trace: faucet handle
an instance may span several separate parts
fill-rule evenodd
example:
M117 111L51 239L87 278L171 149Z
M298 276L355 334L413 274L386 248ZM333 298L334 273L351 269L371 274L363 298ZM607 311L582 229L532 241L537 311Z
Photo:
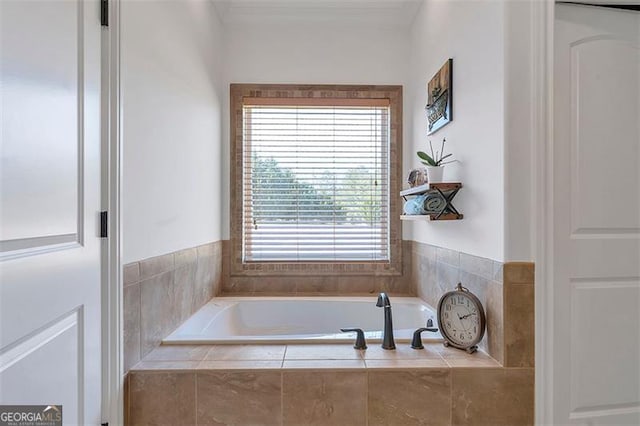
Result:
M439 330L436 328L427 327L423 327L416 330L415 330L411 344L411 348L414 349L424 349L424 348L421 337L421 333L425 331L436 332Z
M354 346L355 349L367 349L367 347L363 330L359 328L341 328L340 330L343 332L355 332L357 333L356 340Z

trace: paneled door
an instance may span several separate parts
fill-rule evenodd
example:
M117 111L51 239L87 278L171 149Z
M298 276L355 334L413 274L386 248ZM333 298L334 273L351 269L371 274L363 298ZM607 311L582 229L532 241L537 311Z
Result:
M0 405L62 405L62 416L65 425L95 425L100 423L101 379L101 328L99 212L100 208L100 8L97 0L0 0L0 67L1 111L0 187Z
M609 425L640 425L640 109L640 13L588 6L558 5L556 9L554 66L555 70L554 97L553 199L554 229L553 251L554 299L553 376L554 424Z

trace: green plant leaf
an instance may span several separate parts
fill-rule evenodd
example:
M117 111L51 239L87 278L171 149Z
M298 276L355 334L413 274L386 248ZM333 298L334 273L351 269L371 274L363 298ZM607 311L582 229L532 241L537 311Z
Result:
M420 159L422 159L424 164L432 166L437 166L437 165L431 156L430 156L424 152L420 151L418 151L417 154Z

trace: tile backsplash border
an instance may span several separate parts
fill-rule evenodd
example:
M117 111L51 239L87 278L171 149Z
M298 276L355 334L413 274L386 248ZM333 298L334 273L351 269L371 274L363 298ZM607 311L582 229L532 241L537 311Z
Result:
M222 241L218 241L126 264L123 268L123 344L125 372L160 344L161 340L169 334L220 291L222 278Z

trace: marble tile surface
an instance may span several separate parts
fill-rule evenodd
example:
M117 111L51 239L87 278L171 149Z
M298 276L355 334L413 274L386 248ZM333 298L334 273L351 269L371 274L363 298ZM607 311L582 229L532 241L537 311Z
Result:
M451 387L450 372L446 368L420 371L392 371L370 372L368 379L368 422L369 426L386 425L402 426L407 425L446 425L450 423L451 409Z
M495 360L488 354L480 349L474 353L470 354L463 350L458 349L451 347L445 347L441 345L436 347L436 349L439 353L445 360L454 359L466 359L470 361L488 359Z
M123 359L125 372L139 361L141 357L140 311L141 307L140 284L135 284L123 288Z
M444 263L452 266L457 269L460 265L460 252L453 250L441 247L436 247L436 261L439 263Z
M136 283L140 281L140 267L139 262L134 262L123 266L123 285L125 286Z
M172 271L156 275L140 283L141 289L141 356L144 357L152 350L159 345L162 339L171 332L172 318L172 312L174 305L173 272Z
M435 368L440 369L447 368L448 364L441 358L430 358L428 359L370 359L365 361L367 369L388 369L392 370L401 369L422 369L427 368L431 369Z
M341 344L336 344L318 345L311 344L307 345L288 345L285 355L285 360L350 360L358 360L362 358L361 350L354 349L351 345Z
M209 351L214 347L211 345L160 345L149 353L145 358L145 361L200 361L204 359Z
M220 360L275 360L282 361L284 358L286 347L285 345L217 345L210 350L206 356L205 359L209 361Z
M130 372L140 372L144 371L148 372L159 371L176 371L180 372L195 370L198 366L200 362L199 361L177 360L151 361L143 360L131 368Z
M400 349L395 351L372 350L370 359L364 358L365 351L354 350L350 345L317 345L314 356L325 356L326 351L334 352L341 347L359 355L358 359L318 359L236 360L232 355L247 349L241 344L220 355L225 359L197 361L206 351L191 344L184 347L162 347L149 354L153 360L142 360L129 373L135 379L129 384L131 421L140 420L140 424L164 424L155 410L159 400L164 405L175 406L179 400L197 410L198 424L215 424L360 425L445 425L454 424L509 425L531 424L533 413L533 369L504 368L483 351L471 354L435 343L426 343L427 350ZM191 400L178 374L196 374L192 385L198 389ZM306 347L316 345L288 345L286 350ZM204 346L211 354L217 348ZM143 394L143 387L150 388L149 394ZM168 424L193 424L183 421ZM296 355L308 356L307 352Z
M500 363L494 359L489 357L483 357L474 359L466 358L447 358L445 361L447 365L451 368L497 368L502 367Z
M533 284L535 281L535 267L534 263L526 262L510 262L504 265L503 274L503 279L505 283L514 284Z
M374 280L369 276L339 276L336 278L337 284L338 292L346 294L374 294L376 291L376 285Z
M195 264L197 261L197 247L192 247L175 252L174 255L175 268L177 269L183 266L191 264Z
M283 375L283 425L337 425L342 426L347 425L354 426L366 424L366 416L367 374L363 372L314 372L310 374L309 372L285 371Z
M505 366L510 367L533 367L535 363L535 347L534 286L526 284L515 284L508 286L506 290L505 317L506 325L504 337L505 341Z
M140 269L140 280L144 280L164 272L170 271L174 269L174 253L167 254L150 258L139 261Z
M129 416L130 424L135 426L156 425L193 425L196 421L194 406L195 396L195 374L186 372L166 372L140 373L130 372L129 377Z
M366 351L362 351L362 356L365 360L382 359L392 360L409 359L441 359L440 354L430 346L425 346L425 349L419 350L413 349L406 343L396 343L396 350L387 350L383 349L378 345L371 345Z
M194 297L195 299L196 273L197 264L191 263L177 268L174 272L174 301L173 311L175 326L177 327L189 318L195 312Z
M199 371L197 377L197 425L280 425L282 418L281 389L281 376L279 372L260 371L256 372L211 372Z
M486 293L486 319L487 323L483 349L492 355L495 359L501 363L504 361L505 342L504 341L504 324L505 318L503 302L504 298L504 291L503 284L494 281L490 281L487 286Z
M534 369L480 368L452 369L452 425L468 425L523 426L532 425L534 420Z
M162 339L175 329L219 291L222 271L222 243L219 241L131 263L123 266L124 319L123 330L124 337L125 369L131 367L160 343Z
M365 368L365 362L362 360L339 360L321 359L319 360L285 360L282 365L282 369L305 370L321 370L325 369L342 370L357 370Z
M492 260L464 253L460 253L460 269L465 271L482 277L488 280L492 280L494 277L494 263Z
M213 360L215 361L205 360L199 363L197 367L198 370L245 370L249 371L256 370L279 370L282 366L282 360Z

